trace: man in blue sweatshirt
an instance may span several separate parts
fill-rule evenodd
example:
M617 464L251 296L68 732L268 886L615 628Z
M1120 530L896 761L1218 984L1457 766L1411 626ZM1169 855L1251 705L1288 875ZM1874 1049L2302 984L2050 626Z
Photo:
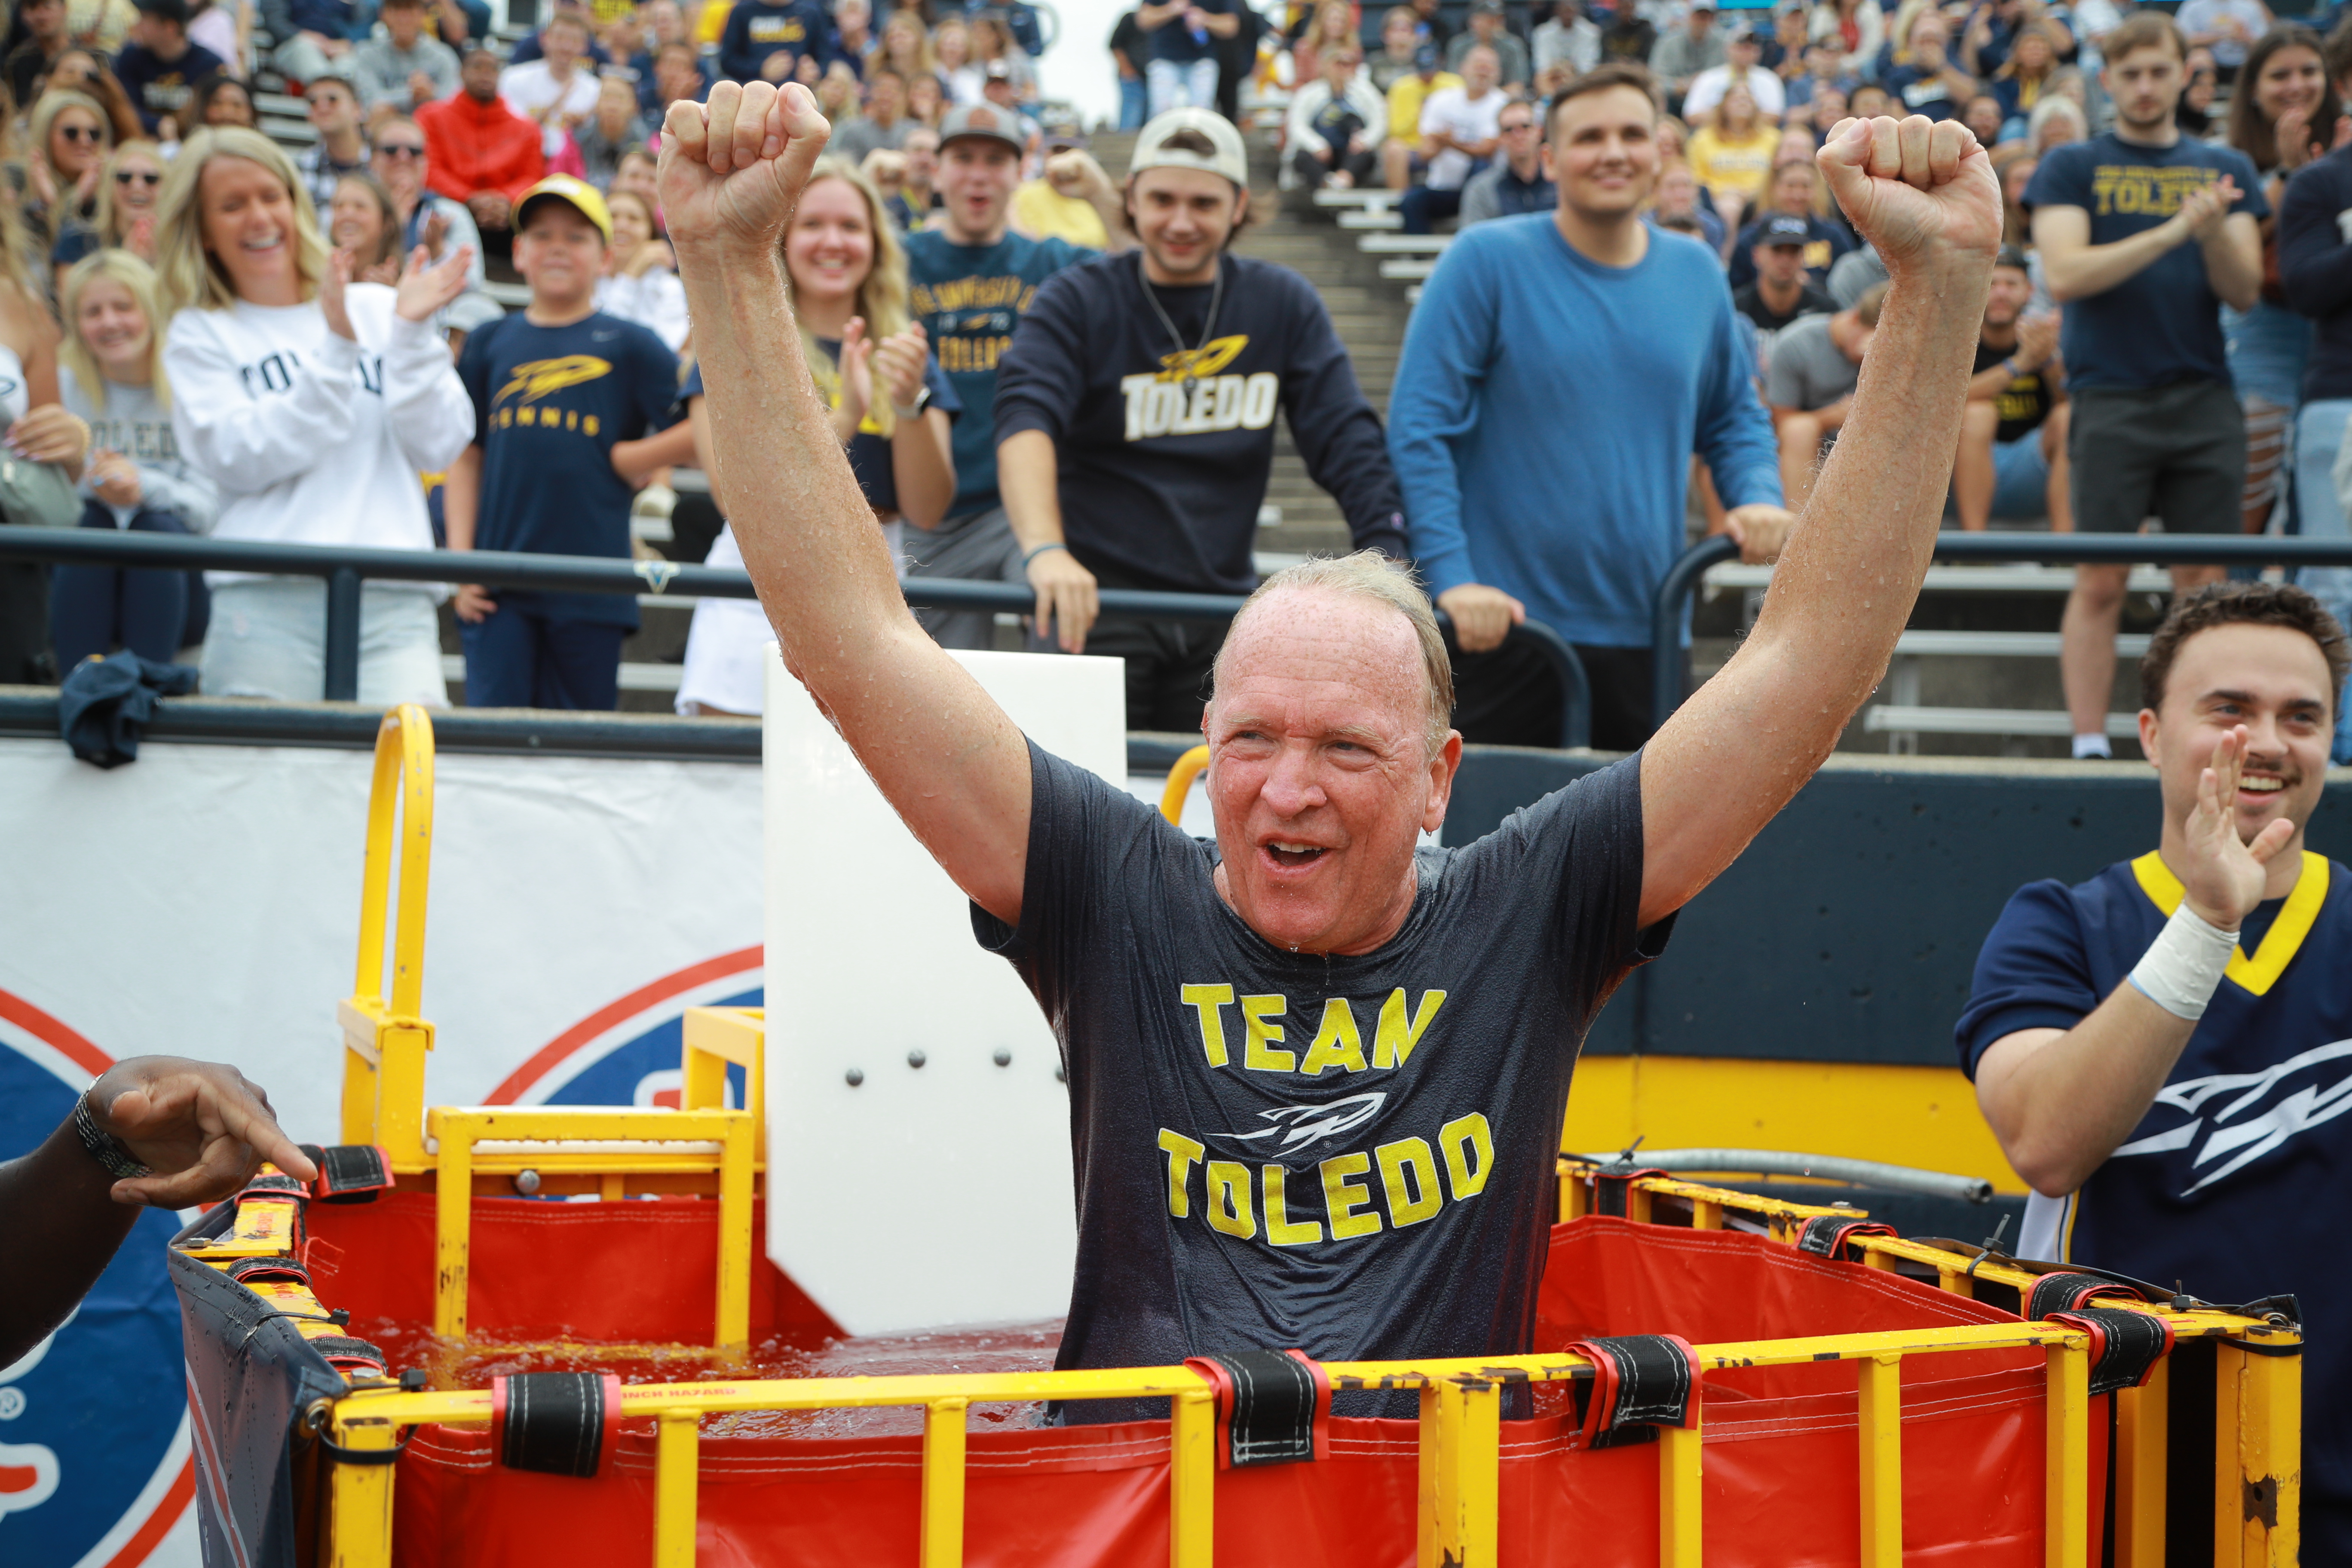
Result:
M2352 536L2333 478L2348 425L2352 425L2352 238L2341 216L2352 210L2352 148L2347 146L2308 163L2292 177L2281 200L2277 230L2279 271L2288 304L2315 323L2315 333L2302 393L2294 446L2296 499L2305 536L2342 541ZM2304 568L2300 579L2339 620L2352 623L2352 567ZM2352 716L2339 711L2333 756L2339 763L2352 760Z
M780 81L792 78L802 56L814 56L820 69L826 65L831 25L823 8L810 0L741 0L729 14L719 43L718 62L720 76L739 81L760 79Z
M1651 732L1649 601L1683 544L1690 454L1706 460L1727 512L1724 526L1751 561L1772 559L1794 518L1783 507L1775 442L1720 265L1703 244L1645 226L1640 215L1659 170L1650 75L1639 66L1606 64L1571 83L1554 98L1544 161L1559 195L1555 212L1495 220L1464 231L1445 253L1409 324L1391 398L1389 441L1422 573L1458 633L1456 728L1474 742L1558 745L1560 693L1539 658L1502 644L1510 626L1531 616L1576 645L1591 680L1593 745L1620 751L1639 746Z

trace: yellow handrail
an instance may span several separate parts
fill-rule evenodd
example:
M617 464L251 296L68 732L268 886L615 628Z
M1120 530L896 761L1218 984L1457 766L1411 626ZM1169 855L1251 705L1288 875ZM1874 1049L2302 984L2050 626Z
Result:
M354 996L385 1002L393 1015L414 1016L419 1013L432 838L435 746L431 720L419 704L402 704L386 713L377 734L371 795ZM399 889L390 995L383 985L384 923L395 869Z
M1194 779L1208 766L1211 750L1204 744L1191 748L1180 756L1171 769L1160 804L1161 815L1172 825L1181 826L1185 803Z
M431 721L422 707L404 703L386 713L377 734L371 794L353 993L337 1010L345 1046L341 1142L383 1145L397 1172L429 1169L422 1121L425 1056L433 1047L433 1026L420 1016L433 817L434 739ZM383 983L387 916L393 926L392 984Z

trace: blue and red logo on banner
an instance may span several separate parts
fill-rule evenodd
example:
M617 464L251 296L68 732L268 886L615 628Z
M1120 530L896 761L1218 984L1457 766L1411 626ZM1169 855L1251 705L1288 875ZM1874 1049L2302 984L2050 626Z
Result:
M77 1313L44 1343L0 1373L0 1563L12 1568L132 1568L147 1562L192 1502L194 1486L178 1303L164 1266L164 1246L184 1222L170 1213L148 1212ZM754 945L686 967L617 999L552 1039L487 1096L488 1103L677 1104L684 1011L694 1005L760 1005L763 953ZM0 1160L35 1148L71 1113L74 1100L113 1059L60 1020L0 989ZM740 1069L730 1075L730 1103L741 1102Z

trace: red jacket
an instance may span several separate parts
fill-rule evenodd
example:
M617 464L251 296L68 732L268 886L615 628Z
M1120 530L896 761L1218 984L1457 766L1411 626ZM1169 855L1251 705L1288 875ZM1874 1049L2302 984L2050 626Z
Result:
M453 98L420 106L415 117L424 133L429 163L428 184L432 190L462 202L483 191L495 191L514 201L544 175L545 163L541 129L536 122L515 113L500 98L483 104L462 90Z

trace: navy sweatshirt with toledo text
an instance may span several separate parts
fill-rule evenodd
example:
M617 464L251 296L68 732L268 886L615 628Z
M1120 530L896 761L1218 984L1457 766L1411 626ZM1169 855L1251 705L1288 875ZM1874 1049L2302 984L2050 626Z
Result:
M1069 267L1044 283L999 365L994 410L997 440L1040 429L1057 445L1059 497L1067 544L1081 563L1120 583L1179 591L1243 594L1256 584L1252 552L1273 458L1276 413L1285 416L1310 476L1340 503L1355 547L1406 555L1401 497L1379 418L1360 390L1349 360L1320 299L1299 274L1264 260L1225 256L1214 322L1208 321L1213 288L1146 285L1139 251ZM1149 286L1168 320L1145 297Z

